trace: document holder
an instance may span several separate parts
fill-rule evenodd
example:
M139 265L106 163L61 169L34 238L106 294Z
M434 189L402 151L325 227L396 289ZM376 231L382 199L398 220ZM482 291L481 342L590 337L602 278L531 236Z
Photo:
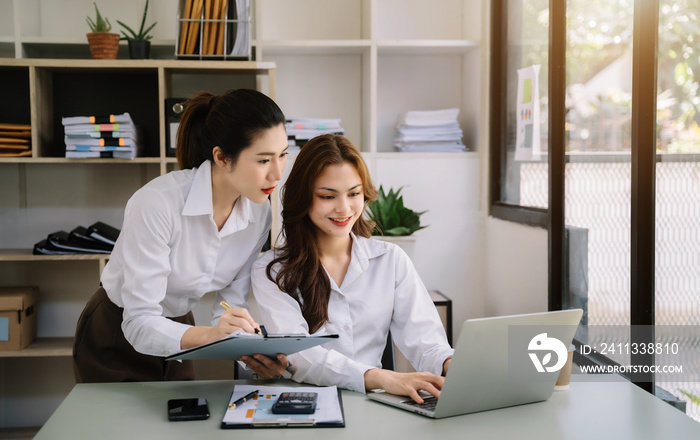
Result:
M320 428L345 427L345 421L341 390L335 386L319 387L236 385L231 395L230 402L224 414L221 424L221 429L279 428ZM318 394L318 404L314 414L275 414L271 412L271 408L278 397L282 392L313 392ZM246 395L252 391L257 392L257 396L233 407L234 402L239 402L241 396Z
M215 360L237 360L246 355L262 354L274 358L280 353L287 355L329 342L340 337L336 335L309 336L301 335L271 335L266 337L244 333L230 336L214 342L175 353L165 358L167 360L202 359Z

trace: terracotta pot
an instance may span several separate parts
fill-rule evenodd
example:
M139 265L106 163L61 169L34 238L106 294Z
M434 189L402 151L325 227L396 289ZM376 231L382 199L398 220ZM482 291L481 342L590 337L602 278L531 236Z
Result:
M91 53L93 59L115 59L117 58L119 43L119 34L113 33L99 32L97 33L87 33L86 35L88 40Z

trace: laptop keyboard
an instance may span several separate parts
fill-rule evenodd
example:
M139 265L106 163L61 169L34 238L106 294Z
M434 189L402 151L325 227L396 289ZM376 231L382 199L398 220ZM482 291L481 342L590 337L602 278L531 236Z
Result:
M413 407L419 408L426 411L434 412L438 401L437 397L432 396L424 398L424 404L419 404L411 399L403 401L401 402Z

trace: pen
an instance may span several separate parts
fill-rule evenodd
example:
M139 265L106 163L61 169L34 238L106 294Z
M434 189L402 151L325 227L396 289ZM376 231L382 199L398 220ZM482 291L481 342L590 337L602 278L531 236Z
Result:
M263 325L262 326L261 324L259 329L255 328L255 333L264 336L262 337L267 337L267 332ZM225 301L221 301L220 304L223 308L227 310L233 308Z
M245 396L240 398L233 402L229 404L228 408L231 410L235 409L237 405L241 404L256 397L258 395L259 391L260 390L256 390L251 392Z

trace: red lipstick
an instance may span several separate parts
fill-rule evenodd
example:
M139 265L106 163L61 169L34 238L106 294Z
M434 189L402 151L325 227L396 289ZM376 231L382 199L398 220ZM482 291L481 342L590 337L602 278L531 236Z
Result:
M273 192L276 187L277 186L274 186L269 188L263 189L262 190L263 192L269 195L270 194Z
M352 217L348 217L347 219L341 222L332 219L332 218L330 219L333 224L339 226L347 226L352 219Z

